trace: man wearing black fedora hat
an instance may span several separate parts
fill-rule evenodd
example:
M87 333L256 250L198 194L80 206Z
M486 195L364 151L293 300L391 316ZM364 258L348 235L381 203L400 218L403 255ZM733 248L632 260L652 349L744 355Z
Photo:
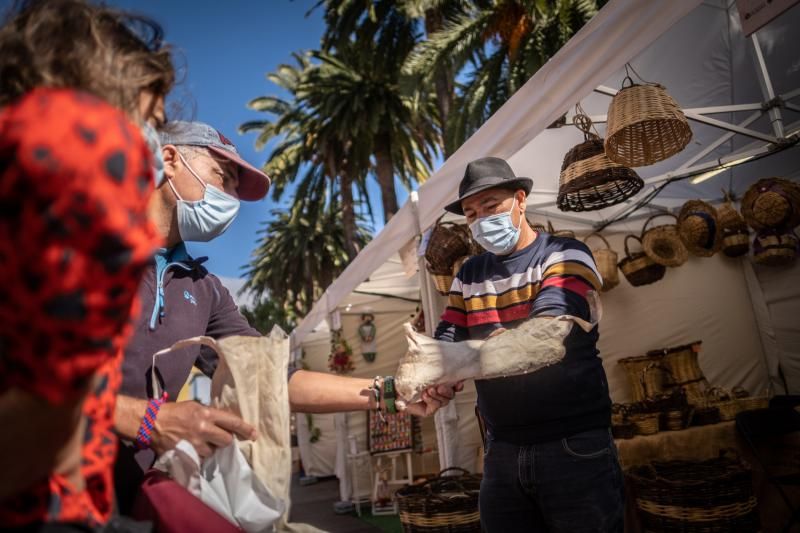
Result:
M588 531L623 531L623 482L615 445L610 433L610 400L606 377L597 351L598 327L588 332L574 327L565 340L566 354L561 362L533 373L498 379L476 381L479 411L486 427L484 474L480 494L481 523L488 533L524 531L575 532ZM465 262L452 283L447 307L434 337L452 342L487 338L512 328L531 317L570 315L592 321L589 301L603 284L589 249L580 241L536 232L525 219L526 201L534 182L529 178L516 176L506 161L488 156L470 163L460 184L458 200L445 207L447 211L465 216L474 239L488 251Z

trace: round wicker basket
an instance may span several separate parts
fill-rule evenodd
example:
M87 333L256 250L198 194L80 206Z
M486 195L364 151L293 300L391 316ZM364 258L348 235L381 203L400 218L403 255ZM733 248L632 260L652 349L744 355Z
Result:
M722 242L721 226L715 209L712 205L700 200L690 200L684 204L678 217L678 233L687 250L694 255L702 257L709 257L715 254L720 249Z
M796 259L800 243L797 237L792 233L787 231L771 230L766 230L758 233L753 242L753 258L756 263L769 266L782 266L792 264Z
M651 221L658 217L667 216L677 219L676 216L670 213L663 213L654 215L647 219L643 227L642 240L642 246L645 253L655 262L664 266L671 267L676 267L685 263L688 259L688 252L681 240L678 233L678 229L676 224L665 224L649 228L648 227Z
M641 243L641 239L634 235L627 235L624 242L625 256L619 263L618 266L630 284L636 287L653 283L663 278L667 268L655 262L644 252L638 252L631 254L628 245L628 240L632 238Z
M601 290L603 292L609 291L619 284L619 274L617 269L618 255L610 246L608 242L603 236L598 233L592 233L583 238L586 243L590 237L595 237L601 239L605 245L605 248L591 248L598 270L601 275L603 283Z
M481 533L478 499L481 477L470 473L460 468L452 467L442 471L437 477L423 483L404 487L397 492L397 497L400 519L404 533ZM444 472L451 471L459 471L458 475L443 476Z
M565 155L560 173L557 205L561 211L591 211L615 205L636 194L643 186L643 180L630 168L612 161L606 156L602 139L587 132L585 141L575 146Z
M650 165L666 159L679 152L688 144L692 137L691 129L685 116L678 105L661 85L653 84L624 86L623 81L623 88L613 97L608 110L607 132L605 142L605 152L609 159L619 164L635 167Z
M747 191L742 200L742 215L749 226L756 230L763 230L773 228L787 228L792 229L800 224L800 185L791 181L780 178L764 178L753 184Z

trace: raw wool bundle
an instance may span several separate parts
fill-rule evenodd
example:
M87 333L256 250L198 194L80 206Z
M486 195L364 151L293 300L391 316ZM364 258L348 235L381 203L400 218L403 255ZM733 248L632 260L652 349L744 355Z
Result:
M598 270L601 275L603 284L602 285L601 292L606 292L616 287L619 283L619 277L617 267L618 259L618 255L610 246L608 242L603 236L598 233L591 233L582 240L586 243L590 237L595 237L600 239L605 243L605 248L592 248L591 251L596 263Z
M630 77L626 77L621 90L614 96L609 106L605 148L606 154L611 161L631 167L651 165L677 154L688 144L692 137L692 133L685 115L663 86L656 84L636 85ZM631 86L625 87L626 81L630 82Z
M792 229L800 224L800 185L791 181L780 178L766 178L758 181L749 188L742 199L742 215L749 226L758 231L770 229Z
M212 381L211 395L214 406L234 412L257 429L259 437L256 441L238 441L239 446L251 465L255 474L270 490L272 494L286 502L286 512L279 521L276 530L303 533L312 533L320 531L311 525L288 523L291 473L291 449L289 419L290 415L287 376L290 351L288 337L280 328L275 327L268 337L231 336L218 341L206 338L221 357Z
M574 316L542 317L529 319L517 327L484 341L472 340L457 343L440 341L415 332L409 323L405 325L409 348L401 359L395 377L397 391L403 402L410 403L418 400L425 389L434 385L454 382L469 379L490 379L528 373L559 362L565 354L564 340L571 330L574 323L588 332L597 324L601 313L599 299L593 290L588 295L592 317L592 324Z
M687 250L696 256L707 257L713 256L721 247L721 228L716 211L713 206L701 200L690 200L684 204L678 217L678 233Z
M726 191L725 196L725 201L717 210L718 217L722 236L722 250L725 255L732 258L739 257L745 255L749 252L750 247L748 226L742 217L733 205L730 196Z
M653 227L648 229L649 223L657 217L669 216L678 220L676 216L670 213L664 213L650 216L643 226L642 239L642 246L645 253L655 262L667 267L676 267L685 263L688 259L688 252L682 242L678 234L678 229L676 224L665 224Z
M618 266L630 284L635 287L641 286L653 283L663 278L666 271L666 267L653 261L646 253L642 252L631 253L628 246L629 239L633 239L637 241L641 244L641 239L635 235L627 235L624 240L625 257L619 262Z

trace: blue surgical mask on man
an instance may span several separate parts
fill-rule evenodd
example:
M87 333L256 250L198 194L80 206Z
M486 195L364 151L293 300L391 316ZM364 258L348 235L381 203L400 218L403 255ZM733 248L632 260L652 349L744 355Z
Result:
M486 250L496 255L505 255L510 253L518 243L520 235L520 229L522 222L522 216L520 219L520 223L515 227L512 220L511 214L516 206L516 196L511 208L509 211L477 219L469 226L472 234L476 241Z
M179 153L180 159L190 172L204 187L204 198L197 201L187 201L181 198L170 179L169 184L178 199L177 206L177 217L179 233L183 241L207 242L220 235L229 227L237 215L240 205L238 199L203 181L182 155Z

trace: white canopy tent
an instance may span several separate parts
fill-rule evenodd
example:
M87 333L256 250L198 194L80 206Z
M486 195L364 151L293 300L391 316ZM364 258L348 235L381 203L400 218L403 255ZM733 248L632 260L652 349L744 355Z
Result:
M440 216L444 205L455 199L466 162L489 154L507 159L517 174L534 178L534 190L527 211L533 220L550 218L558 228L569 228L583 234L612 221L603 232L621 255L623 234L640 232L643 221L653 208L675 210L688 199L701 198L717 202L724 186L741 195L751 183L762 177L781 176L796 180L800 172L800 148L796 145L800 114L800 54L792 33L800 24L800 6L793 7L748 39L742 35L735 3L730 0L612 0L430 178L322 296L304 322L292 334L293 346L300 347L318 324L344 305L351 292ZM615 402L628 399L628 386L615 361L648 350L703 339L700 364L711 382L729 388L739 384L753 393L787 389L800 393L800 268L759 268L748 259L732 260L717 256L707 259L692 258L686 265L669 271L663 281L636 289L625 283L603 296L605 310L599 345ZM621 84L628 61L645 80L661 83L680 104L691 121L694 138L684 151L662 163L635 169L645 180L645 189L626 204L589 213L562 213L554 207L562 156L583 138L576 128L544 129L578 102L596 122L601 133L610 95ZM474 391L459 395L456 406L437 415L441 466L468 465L477 438L473 415ZM718 169L721 163L739 162L745 155L753 158L695 185L686 180L670 183L649 206L618 222L614 216L668 178ZM436 322L444 302L432 292L424 270L418 294L424 305L429 330Z

